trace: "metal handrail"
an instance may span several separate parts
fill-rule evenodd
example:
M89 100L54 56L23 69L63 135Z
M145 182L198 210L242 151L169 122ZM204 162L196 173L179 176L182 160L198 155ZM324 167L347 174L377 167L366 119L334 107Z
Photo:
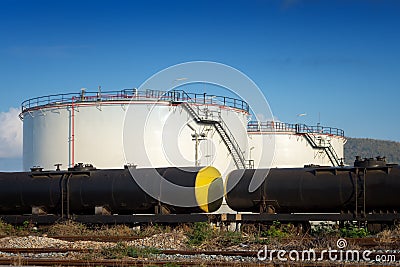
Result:
M344 137L344 130L338 128L322 126L320 125L314 126L310 126L303 124L292 124L280 122L272 121L261 122L259 121L250 121L247 126L248 132L262 132L285 131L292 131L298 133L306 133L323 134L327 134L339 136Z
M176 93L175 97L178 97L177 101L184 101L189 103L204 104L214 104L222 106L231 107L237 109L243 110L247 112L250 110L249 106L246 102L242 100L224 96L213 95L209 95L205 93L189 93L185 91L181 90L173 90L172 92Z
M75 102L86 102L109 101L136 99L152 99L164 101L176 101L187 102L195 104L213 104L237 109L249 112L249 106L245 101L224 96L218 96L205 94L192 93L188 93L182 90L163 91L157 90L149 90L140 91L136 89L124 89L120 91L89 92L57 94L37 97L26 100L22 102L21 107L22 112L33 108L51 105L67 104Z

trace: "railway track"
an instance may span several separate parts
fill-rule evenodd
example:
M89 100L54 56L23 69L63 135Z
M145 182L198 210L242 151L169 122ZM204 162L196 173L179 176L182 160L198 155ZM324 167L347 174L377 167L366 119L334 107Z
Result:
M163 249L158 250L154 250L156 254L175 255L211 255L232 256L253 257L257 256L258 250L235 250L237 251L229 250L181 250ZM101 249L79 248L59 248L49 247L47 248L0 248L0 252L17 254L30 253L38 254L43 253L57 253L76 252L83 253L90 252L101 251ZM399 254L400 252L395 252Z
M47 236L45 237L56 239L72 242L79 241L85 241L108 242L114 243L121 242L128 242L150 237L151 236L100 236L96 235L86 236L60 236ZM356 245L362 247L373 247L385 245L386 246L391 246L394 248L400 247L400 238L394 238L385 240L377 237L364 237L362 238L346 238L348 244ZM305 237L303 238L283 238L279 239L280 243L286 244L284 243L300 242L302 243L323 241L325 238L319 238ZM2 238L8 237L10 236L0 236L0 240ZM268 240L268 237L263 239Z
M213 255L230 256L253 257L257 257L258 250L235 250L237 251L229 250L179 250L163 249L158 250L154 250L154 254L175 255ZM101 251L101 249L75 248L0 248L0 252L6 253L21 254L32 254L55 253L61 253L74 252L83 253ZM400 252L393 252L397 255L400 255ZM315 252L321 254L321 250Z
M8 248L0 248L0 265L15 265L66 266L163 266L172 261L177 266L275 266L277 255L274 255L274 260L269 259L263 260L259 258L259 251L255 250L237 250L233 251L227 250L186 250L156 249L145 255L136 256L136 258L110 259L93 260L95 257L84 257L88 260L80 260L79 257L74 258L72 255L88 255L101 254L102 248L92 249L93 248L44 247L32 248L10 247ZM346 262L345 266L369 266L377 263L376 258L388 260L392 263L400 264L400 252L398 249L400 243L400 239L384 240L377 238L347 238L348 249L359 247L360 251L370 250L372 252L367 255L372 261L359 261L354 264L350 261ZM295 265L308 266L329 266L338 264L343 265L343 262L338 262L332 261L330 257L336 259L340 259L340 255L338 251L331 255L324 253L321 249L315 251L315 257L318 261L278 261L280 266L291 266ZM77 241L117 242L137 240L145 237L135 236L49 236L53 238L72 242ZM324 240L321 238L303 238L295 239L280 239L281 244L290 244L290 242L302 242L299 244L304 244L306 249L308 242ZM286 251L286 258L291 251ZM387 250L382 250L383 246ZM259 245L260 248L264 246Z
M14 265L16 264L21 266L25 265L48 266L168 266L172 262L168 261L161 261L153 260L155 261L143 260L97 260L93 261L83 260L63 260L41 259L0 259L0 265ZM253 264L251 263L247 264L245 263L238 265L238 263L220 262L205 263L200 261L178 261L175 266L224 266L228 267L235 266L246 266L250 267L263 266L267 266L264 264ZM269 264L269 266L274 266L274 264Z
M232 256L253 257L257 256L257 251L226 251L216 250L212 251L194 250L156 250L155 252L156 254L175 255L211 255ZM21 254L31 254L54 253L61 253L74 252L83 253L90 252L101 251L101 249L91 249L69 248L0 248L0 252L8 253Z
M0 265L6 265L33 266L37 265L42 266L167 266L172 260L160 260L156 257L153 259L149 258L140 258L112 259L90 260L66 259L33 258L25 257L22 253L65 252L67 251L84 252L88 250L68 249L14 249L8 251L19 252L18 256L6 258L0 258ZM332 260L331 256L320 251L316 251L316 261L307 260L293 261L259 260L255 259L254 262L232 261L210 260L206 260L199 258L185 259L187 260L177 259L172 262L177 266L247 266L251 267L260 266L332 266L336 265L345 266L371 266L375 264L383 264L372 260L368 262L353 261L354 263L348 261L344 264L342 260L338 261ZM164 250L159 253L167 255L214 255L229 256L252 257L257 257L257 251L195 251L173 250ZM383 257L391 259L390 264L398 263L400 259L400 253L386 252L373 252L368 255L372 259L376 259L377 256ZM335 260L339 259L339 253L336 253ZM0 250L4 252L5 249Z

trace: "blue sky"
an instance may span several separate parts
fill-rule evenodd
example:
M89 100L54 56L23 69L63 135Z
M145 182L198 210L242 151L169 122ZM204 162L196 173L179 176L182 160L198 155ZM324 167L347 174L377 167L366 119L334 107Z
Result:
M77 92L83 87L94 90L100 85L105 90L115 90L137 87L153 74L169 66L187 61L204 60L220 62L238 69L248 75L263 91L276 117L285 122L302 122L314 125L320 120L321 124L344 129L347 136L373 138L400 141L399 105L400 93L400 1L356 0L331 1L317 0L193 1L51 1L39 0L35 1L1 0L0 6L0 86L2 93L0 100L0 120L13 107L18 109L22 100L42 95L66 92ZM0 169L9 163L0 160ZM0 132L6 132L5 127L0 125ZM299 113L307 113L307 116L297 117Z

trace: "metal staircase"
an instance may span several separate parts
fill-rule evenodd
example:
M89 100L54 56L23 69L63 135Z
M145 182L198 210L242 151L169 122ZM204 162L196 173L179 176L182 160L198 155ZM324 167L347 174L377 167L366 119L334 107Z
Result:
M194 119L197 122L195 123L200 123L202 122L202 118L199 115L188 102L181 102L181 104L188 112Z
M180 103L194 119L196 123L213 125L220 136L232 157L234 161L235 165L238 169L246 169L246 162L244 158L244 154L240 148L240 147L233 135L219 113L217 116L213 116L213 114L208 114L206 110L201 111L198 106L194 107L187 102L182 102ZM202 117L200 114L202 111L204 113ZM196 112L195 108L198 110Z
M215 123L214 125L231 155L237 168L240 169L245 169L246 167L245 159L244 158L243 153L240 148L239 145L227 126L220 116L220 120Z
M312 134L305 132L307 133L302 133L310 144L311 144L313 148L324 149L324 150L327 155L333 166L341 166L342 164L338 157L338 156L331 143L329 140L322 140L321 137L318 137Z

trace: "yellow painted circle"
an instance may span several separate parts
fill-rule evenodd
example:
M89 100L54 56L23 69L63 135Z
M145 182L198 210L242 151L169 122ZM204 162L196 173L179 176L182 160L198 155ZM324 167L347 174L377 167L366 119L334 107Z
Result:
M206 166L208 167L201 168L196 177L195 186L195 196L199 207L205 212L209 212L209 208L208 204L210 204L208 198L209 188L213 181L217 179L222 179L221 176L220 172L215 168L210 166ZM221 192L221 197L223 196L223 192Z

